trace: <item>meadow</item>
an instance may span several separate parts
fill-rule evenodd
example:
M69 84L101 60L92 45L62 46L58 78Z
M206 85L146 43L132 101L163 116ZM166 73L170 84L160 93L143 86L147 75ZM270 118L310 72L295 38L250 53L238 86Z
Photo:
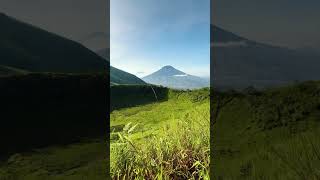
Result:
M250 88L243 92L215 92L211 107L219 113L215 113L216 121L211 132L213 140L211 149L213 153L211 171L213 171L214 179L220 180L229 179L275 180L279 179L309 179L320 179L320 141L319 137L320 133L320 83L312 81L259 91Z
M111 143L110 166L111 175L113 179L209 179L210 147L210 106L209 89L205 89L190 91L183 91L167 89L165 99L158 99L153 102L132 107L122 108L112 111L110 116L111 124L111 128L110 139ZM149 86L149 94L152 90Z
M92 139L88 140L84 140L80 142L67 145L63 145L49 146L45 148L37 149L27 152L12 154L7 160L0 163L0 180L86 180L90 179L95 180L107 179L107 172L106 174L107 163L106 144L105 139Z
M210 104L209 89L205 89L190 91L173 90L161 87L153 87L157 95L157 99L149 86L117 86L111 88L112 99L110 121L110 152L110 173L112 179L209 179L210 147L210 126ZM84 138L80 141L72 143L51 145L13 154L0 162L0 180L16 180L59 179L63 180L86 179L108 179L107 173L109 156L106 152L107 143L104 137L99 138ZM126 99L131 102L122 101Z

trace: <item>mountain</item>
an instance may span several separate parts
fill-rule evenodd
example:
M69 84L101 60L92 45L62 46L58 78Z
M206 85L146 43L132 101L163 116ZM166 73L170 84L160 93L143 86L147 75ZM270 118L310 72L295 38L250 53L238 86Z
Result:
M105 48L103 49L97 50L96 53L97 54L108 61L109 61L110 48L109 50L109 48Z
M72 41L51 33L32 26L9 17L3 14L0 14L0 21L1 27L6 27L0 29L0 51L0 75L15 74L28 71L31 72L60 72L77 73L100 72L107 72L107 68L109 65L109 49L103 49L96 53L91 51L78 43ZM113 67L110 67L110 78L111 84L146 84L144 81L133 75Z
M24 70L34 72L52 72L75 73L106 72L108 64L107 61L85 47L78 43L41 29L15 19L0 13L0 26L1 24L0 33L0 65Z
M106 48L108 45L109 39L110 41L109 34L106 32L93 32L84 36L77 41L84 45L90 49L94 51L96 51L100 49Z
M213 75L212 82L213 86L219 89L243 89L249 86L252 86L256 88L263 88L288 84L298 81L315 80L320 80L320 73L318 72L320 68L320 56L315 53L309 53L304 51L300 51L283 47L279 47L252 41L213 25L211 27L211 49L213 68Z
M144 81L134 75L124 71L111 66L110 67L110 83L111 85L126 84L136 84L141 85L146 84ZM103 49L96 51L96 55L97 54L105 59L109 62L110 60L110 49L108 48L104 48L106 49Z
M159 70L143 78L142 79L146 82L151 84L160 85L167 87L178 89L194 89L206 87L209 87L209 81L205 79L195 76L187 74L179 70L178 70L171 66L164 66Z
M121 70L114 67L110 66L110 79L111 85L124 84L141 84L139 85L147 84L144 81L134 75L131 74Z

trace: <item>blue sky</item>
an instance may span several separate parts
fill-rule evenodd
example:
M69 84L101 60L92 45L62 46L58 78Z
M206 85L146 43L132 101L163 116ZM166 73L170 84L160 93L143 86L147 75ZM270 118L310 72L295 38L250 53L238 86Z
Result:
M171 65L189 74L205 77L209 77L210 71L210 0L111 0L110 13L111 13L110 22L110 39L111 65L118 68L136 75L142 77L155 71L166 65Z

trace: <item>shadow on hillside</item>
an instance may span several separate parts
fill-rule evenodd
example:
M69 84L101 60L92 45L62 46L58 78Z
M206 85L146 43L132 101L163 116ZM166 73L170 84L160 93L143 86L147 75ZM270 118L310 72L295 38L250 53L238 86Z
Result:
M118 85L116 86L111 86L110 89L110 111L116 110L118 109L136 106L141 105L150 104L148 103L167 101L168 99L169 89L164 87L143 85Z
M31 74L27 75L4 77L0 77L0 97L1 101L0 106L1 111L0 118L1 123L0 130L0 141L1 145L0 152L0 157L4 158L13 153L26 151L51 145L66 144L78 141L83 138L99 137L104 136L109 128L107 123L108 105L107 92L109 91L107 77L103 75L80 75L46 74Z

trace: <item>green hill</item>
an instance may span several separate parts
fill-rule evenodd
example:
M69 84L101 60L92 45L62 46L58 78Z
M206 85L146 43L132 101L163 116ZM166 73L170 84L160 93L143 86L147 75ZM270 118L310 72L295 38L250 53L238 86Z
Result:
M111 66L110 67L110 79L111 85L128 84L135 85L139 84L141 85L146 84L144 81L134 75L116 68ZM110 49L108 48L104 49L102 49L96 52L97 54L105 59L109 62L110 62Z
M2 65L34 72L60 72L77 73L100 72L106 71L108 64L108 62L96 54L80 44L52 33L46 31L23 22L21 22L4 14L0 14L0 51L1 49L0 58L0 65Z
M110 66L110 79L111 85L126 84L141 84L139 85L147 84L144 81L137 77L131 74L116 68Z
M212 162L214 162L212 171L214 175L215 179L309 179L318 179L319 165L320 160L319 156L320 148L319 144L320 126L320 82L312 81L293 85L260 91L252 89L248 89L244 92L215 92L212 104L213 115L211 136L214 137L211 149L213 156Z
M113 86L114 90L111 89L111 94L117 98L111 99L111 104L114 108L110 115L110 139L111 143L110 154L110 172L113 179L208 179L209 171L209 144L210 136L209 132L210 114L210 102L209 89L203 89L191 91L174 90L162 87L153 86L158 98L156 99L150 86Z

